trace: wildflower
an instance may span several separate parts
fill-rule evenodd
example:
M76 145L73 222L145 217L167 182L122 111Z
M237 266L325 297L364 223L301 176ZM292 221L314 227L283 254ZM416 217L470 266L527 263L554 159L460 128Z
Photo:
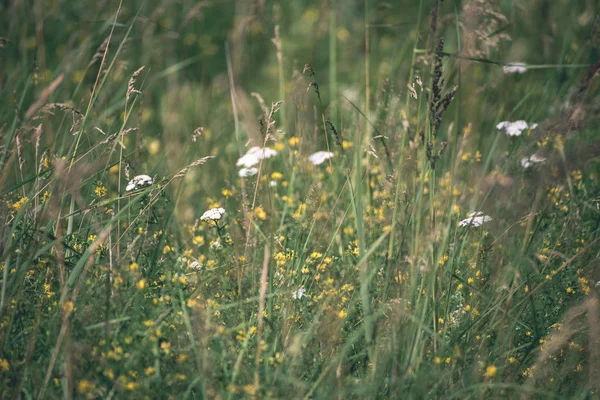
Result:
M462 227L472 226L477 227L481 226L483 223L491 221L493 219L489 216L485 215L482 214L484 213L477 211L479 212L474 212L469 215L469 218L467 218L459 222L459 226Z
M494 365L489 365L486 369L484 376L488 378L491 378L495 376L497 372L497 367L493 366Z
M221 219L225 212L224 208L218 207L220 208L212 208L208 210L201 216L200 220L203 221L216 221Z
M81 393L87 393L93 390L94 388L94 384L91 382L87 380L80 380L78 384L78 391Z
M508 136L520 136L523 130L528 129L534 129L539 125L535 123L529 125L525 120L519 120L513 122L507 121L503 121L496 125L496 128L500 130L504 130Z
M256 146L249 149L245 155L238 159L236 166L242 166L246 168L250 168L256 165L263 159L267 159L272 157L278 154L278 151L268 148L263 148Z
M101 183L98 183L94 191L97 197L102 197L106 195L107 194L107 190L105 186Z
M520 162L522 167L526 169L536 165L542 163L547 160L546 159L536 154L526 157L522 158Z
M9 207L15 211L19 211L21 208L29 199L28 197L24 197L17 201Z
M189 268L194 271L199 272L201 271L203 267L202 263L197 260L193 260L189 265Z
M308 157L309 162L314 165L319 165L321 164L328 159L332 158L335 155L331 152L323 151L318 151Z
M296 146L300 143L301 139L299 137L293 136L289 138L288 142L291 147L295 147Z
M259 206L255 208L255 213L257 217L261 220L265 220L267 218L267 214L265 210L260 206Z
M305 296L306 290L305 288L301 286L298 290L294 292L292 296L294 300L295 299L299 299L298 300Z
M527 70L526 64L518 62L514 63L510 63L504 66L503 67L503 72L506 74L518 73L521 74L525 73Z
M210 244L210 248L213 250L220 250L222 249L222 245L220 241L221 240L216 240Z
M240 169L238 175L241 177L246 177L255 175L258 173L258 169L256 168L250 167L252 168L244 168Z
M277 186L277 182L274 180L273 180L269 182L269 184L271 187L275 187Z
M149 186L153 184L153 180L150 176L146 175L140 175L136 176L130 181L126 187L126 192L132 191L144 187Z

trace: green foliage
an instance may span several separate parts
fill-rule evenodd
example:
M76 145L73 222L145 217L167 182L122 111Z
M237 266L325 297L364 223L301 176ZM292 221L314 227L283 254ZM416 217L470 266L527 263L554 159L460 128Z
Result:
M589 39L600 23L593 2L554 1L543 8L536 2L482 1L377 3L373 1L332 1L78 2L55 1L0 5L0 91L0 398L494 398L520 396L539 398L594 398L600 391L598 371L600 212L598 117L598 43ZM519 135L509 136L499 122L526 120ZM523 73L507 71L517 61L526 62ZM308 158L322 150L320 164Z

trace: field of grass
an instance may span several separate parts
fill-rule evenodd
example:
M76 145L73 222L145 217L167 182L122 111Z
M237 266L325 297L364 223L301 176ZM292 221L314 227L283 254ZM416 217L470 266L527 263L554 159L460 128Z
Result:
M407 0L395 2L364 0L63 1L27 0L0 2L0 398L44 399L205 398L383 399L600 398L600 20L598 0Z

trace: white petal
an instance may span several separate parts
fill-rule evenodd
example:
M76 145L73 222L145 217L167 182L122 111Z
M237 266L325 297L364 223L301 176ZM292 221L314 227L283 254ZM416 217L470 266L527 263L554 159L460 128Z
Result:
M335 155L331 152L322 151L318 151L308 157L309 162L310 162L314 165L319 165L321 164L328 159L332 158Z

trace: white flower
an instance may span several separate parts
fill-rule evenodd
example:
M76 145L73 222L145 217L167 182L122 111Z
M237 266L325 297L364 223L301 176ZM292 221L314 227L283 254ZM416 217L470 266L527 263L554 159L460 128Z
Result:
M529 125L525 120L519 120L513 122L507 121L503 121L496 125L496 128L500 130L504 130L508 136L520 136L523 130L528 129L534 129L539 125L535 123Z
M522 63L510 63L510 64L503 66L503 72L506 74L517 73L522 74L526 72L527 70L526 64Z
M134 190L144 187L149 186L153 184L153 180L150 176L146 175L138 175L133 178L127 185L125 190L128 192Z
M222 249L222 245L220 241L221 240L217 240L210 244L210 248L213 250L220 250Z
M309 162L313 164L314 165L319 165L321 164L328 159L332 158L335 155L331 152L323 151L318 151L308 157Z
M305 296L306 290L304 287L300 287L297 291L294 292L292 296L294 300L295 299L299 299L298 300Z
M258 170L259 169L251 167L253 168L241 168L238 174L241 177L246 177L256 175L258 172Z
M188 268L197 272L200 272L203 268L203 267L202 263L197 260L195 260L190 263L189 264Z
M520 162L522 167L526 169L531 167L537 164L543 163L546 159L536 154L526 157L522 158Z
M246 154L239 158L236 164L238 167L242 166L246 168L250 168L258 164L261 159L267 159L272 157L278 154L278 151L268 148L263 148L256 146L249 149Z
M271 187L276 187L277 185L277 181L273 180L271 180L269 184Z
M208 210L200 217L200 220L204 221L208 221L212 220L213 221L220 220L226 211L222 208L212 208Z
M474 212L469 215L469 218L463 220L459 222L459 226L462 227L470 226L477 227L481 226L484 223L491 221L493 219L489 216L485 215L484 216L482 212Z

